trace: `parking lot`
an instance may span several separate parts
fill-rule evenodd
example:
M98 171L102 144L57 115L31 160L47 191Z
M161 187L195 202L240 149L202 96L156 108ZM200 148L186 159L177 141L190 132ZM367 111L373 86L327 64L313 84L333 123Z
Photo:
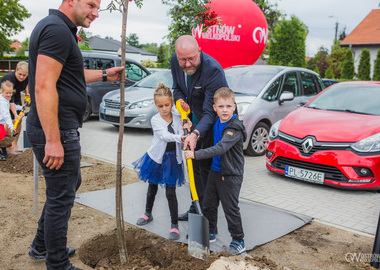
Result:
M250 200L274 207L312 217L317 221L351 230L365 234L374 235L376 231L380 207L380 194L372 191L349 191L298 181L273 174L265 168L265 157L246 157L246 161L243 187L240 195L241 199ZM84 127L80 129L82 149L83 154L113 163L116 163L118 128L98 121L95 116L89 121L84 123ZM124 132L123 145L123 165L131 169L131 163L143 155L150 145L152 137L152 132L148 130L126 128Z

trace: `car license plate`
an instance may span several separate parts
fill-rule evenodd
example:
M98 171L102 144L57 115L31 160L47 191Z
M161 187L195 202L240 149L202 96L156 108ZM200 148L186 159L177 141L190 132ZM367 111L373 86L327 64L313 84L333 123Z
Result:
M322 184L324 183L324 173L300 168L290 166L286 166L285 171L285 176L295 178L301 180L315 183Z
M104 114L114 116L119 116L120 114L121 113L117 110L104 109Z

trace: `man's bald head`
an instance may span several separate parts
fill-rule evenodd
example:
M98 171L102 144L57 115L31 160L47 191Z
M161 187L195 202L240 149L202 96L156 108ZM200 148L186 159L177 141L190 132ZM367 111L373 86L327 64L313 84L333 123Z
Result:
M197 41L193 36L189 35L183 35L176 40L175 47L176 52L179 50L194 50L198 51L199 50L199 46Z

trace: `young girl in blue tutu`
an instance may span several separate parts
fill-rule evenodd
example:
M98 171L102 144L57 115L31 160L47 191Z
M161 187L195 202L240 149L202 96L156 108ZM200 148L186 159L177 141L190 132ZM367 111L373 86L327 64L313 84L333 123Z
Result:
M180 186L184 183L184 179L181 148L181 143L185 138L181 124L180 116L176 114L172 114L172 107L174 103L170 89L163 84L160 83L154 94L154 101L159 113L153 116L151 121L153 132L153 140L151 146L141 158L133 163L133 165L141 180L149 183L147 194L145 212L137 221L137 225L145 225L153 220L152 210L159 185L166 188L166 195L169 207L171 219L171 227L169 235L169 240L175 240L179 239L178 220L178 204L176 194L176 187ZM190 129L189 125L183 127Z

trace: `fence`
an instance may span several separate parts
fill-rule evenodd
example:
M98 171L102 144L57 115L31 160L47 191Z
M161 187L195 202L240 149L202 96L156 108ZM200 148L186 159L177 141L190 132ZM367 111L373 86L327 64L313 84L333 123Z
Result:
M15 70L11 70L1 69L0 70L1 73L6 72L8 73L13 71ZM0 75L0 79L4 76Z
M18 62L22 61L26 61L24 60L0 60L0 70L4 69L5 70L14 70L16 67Z
M0 73L3 73L8 73L14 71L16 67L18 62L23 61L25 60L0 60ZM0 74L0 75L0 80L3 76Z

